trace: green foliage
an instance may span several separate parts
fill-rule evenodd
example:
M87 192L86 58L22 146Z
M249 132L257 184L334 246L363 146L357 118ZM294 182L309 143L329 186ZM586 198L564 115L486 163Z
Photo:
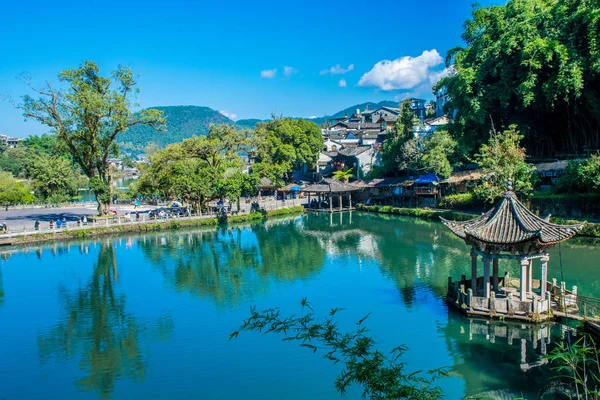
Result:
M90 180L90 186L95 193L98 201L98 213L103 214L108 213L111 184L111 177L109 171L108 157L118 155L118 148L115 142L118 136L134 126L143 125L158 129L164 125L164 118L159 110L146 109L134 115L131 111L130 96L137 94L136 83L133 73L128 67L121 66L113 72L111 78L101 76L98 66L93 61L84 61L79 68L64 70L59 75L59 80L67 85L67 91L58 91L49 83L42 89L30 88L40 97L36 99L28 95L23 96L23 102L20 106L25 117L35 120L51 128L59 139L65 144L74 161L78 164L83 172Z
M155 143L159 148L163 148L170 144L177 143L194 136L205 135L209 132L210 125L217 125L224 124L235 125L233 121L219 112L208 107L192 106L162 106L152 108L161 112L166 121L166 127L165 131L158 131L149 126L138 125L129 129L117 138L119 146L123 151L131 152L133 154L142 154L149 143Z
M362 204L358 204L356 209L363 211L379 213L392 214L403 216L407 216L433 220L439 219L439 216L449 220L462 221L468 220L476 217L476 215L465 213L450 211L440 211L428 209L416 208L400 208L388 206L369 206Z
M334 178L343 182L348 182L348 180L355 177L352 173L352 169L345 168L342 170L336 171L332 174Z
M9 172L15 177L25 177L27 172L27 166L31 156L31 152L27 151L27 149L21 146L14 148L9 148L0 154L0 170Z
M435 130L424 143L424 153L421 160L421 167L427 172L433 173L444 178L448 178L452 172L452 168L449 159L454 153L457 143L446 130Z
M553 364L553 369L559 373L559 377L554 378L556 388L561 390L562 394L571 398L595 400L600 399L600 352L596 347L594 339L591 335L586 334L573 343L566 341L559 341L553 351L545 357Z
M533 179L538 176L534 174L535 168L526 162L526 152L524 148L520 146L520 142L523 137L516 129L516 126L511 126L509 129L499 133L493 131L490 137L489 143L482 145L476 159L486 177L480 185L476 187L474 192L477 198L492 202L503 194L506 189L508 180L511 178L514 191L527 195L534 190Z
M273 121L258 124L255 129L257 162L253 167L253 172L270 179L276 187L280 187L282 183L292 181L292 170L306 164L311 168L316 165L320 151L323 147L323 138L319 127L312 122L303 119L279 118L274 118Z
M566 169L558 180L553 189L556 193L581 193L600 194L600 152L586 159L582 160L576 160L570 161Z
M270 309L259 312L252 306L250 317L235 331L230 335L230 340L244 331L284 334L283 341L297 341L303 347L314 352L322 351L325 359L342 364L343 370L335 381L335 388L343 396L349 387L356 385L361 387L364 398L375 399L397 399L430 400L443 398L441 388L432 385L435 379L447 374L442 368L425 372L417 371L410 373L406 371L406 363L400 359L407 350L407 346L397 346L387 355L375 348L375 341L367 335L368 331L364 324L368 315L356 323L357 328L349 332L341 331L336 316L341 309L332 309L327 318L317 318L313 309L306 299L302 299L300 316L281 317L279 309Z
M383 145L381 156L384 174L389 175L395 175L401 170L407 169L409 173L417 169L418 162L421 157L421 150L419 145L413 134L414 120L414 114L410 106L410 100L405 100L400 105L400 115L397 121L396 126L389 134Z
M0 204L28 204L33 202L35 198L26 182L14 178L10 172L0 172Z
M451 101L448 108L456 113L453 129L464 153L468 154L485 142L495 123L500 130L512 124L518 124L525 134L525 144L532 155L549 155L555 151L576 152L588 147L600 148L600 42L600 17L597 0L510 0L502 5L474 8L471 19L466 22L462 37L467 47L451 49L448 53L447 64L453 63L453 73L437 85L446 85Z
M200 206L204 206L211 200L219 197L237 200L244 193L252 192L258 183L256 177L243 173L240 152L246 152L255 147L250 131L238 131L235 127L228 125L212 125L208 135L195 137L185 140L181 143L168 146L164 149L156 152L150 157L150 164L142 174L138 182L137 192L150 197L157 196L166 199L179 199L185 202L194 204L197 210Z
M63 157L51 156L42 153L36 156L31 162L29 169L29 174L32 181L32 186L38 198L53 203L58 203L67 201L77 195L78 185L78 180L71 162Z
M444 196L440 202L440 207L453 209L456 208L462 208L470 206L474 204L477 200L473 194L474 193L458 193L460 194L455 194Z

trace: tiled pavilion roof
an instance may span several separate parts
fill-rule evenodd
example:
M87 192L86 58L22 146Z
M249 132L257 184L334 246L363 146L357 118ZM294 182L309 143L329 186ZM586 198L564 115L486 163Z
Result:
M338 180L329 178L324 178L318 183L312 184L307 186L302 189L302 192L311 193L341 193L361 190L364 189L355 185L344 183Z
M558 243L570 239L586 224L568 225L557 225L535 215L520 202L513 190L508 190L503 195L499 202L490 210L484 214L471 220L459 222L451 221L441 218L442 222L455 234L470 244L483 251L504 251L526 253L539 252Z

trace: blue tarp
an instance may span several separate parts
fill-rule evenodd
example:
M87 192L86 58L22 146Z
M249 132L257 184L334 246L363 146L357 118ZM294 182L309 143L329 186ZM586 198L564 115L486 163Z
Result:
M430 183L437 182L439 181L438 177L434 174L427 174L422 176L421 176L414 181L414 183Z
M301 187L299 186L292 186L290 189L290 191L300 191L301 189Z

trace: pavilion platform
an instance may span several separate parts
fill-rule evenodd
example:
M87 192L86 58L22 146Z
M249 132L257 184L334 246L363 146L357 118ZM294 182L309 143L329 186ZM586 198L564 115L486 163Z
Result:
M355 209L352 202L352 193L363 189L355 185L345 183L334 179L324 178L320 182L306 186L302 191L308 198L308 202L306 206L306 211L317 212L334 213L338 212L351 211Z
M555 279L548 281L548 268L550 257L548 250L557 244L574 236L586 224L568 225L558 225L550 222L550 218L541 218L533 213L520 202L512 189L512 183L509 179L506 192L491 210L469 221L452 221L441 219L445 226L471 246L471 276L468 280L464 274L459 281L455 282L449 276L448 283L447 302L468 315L492 318L503 318L539 322L554 318L556 313L573 314L578 312L578 299L577 286L568 292L563 281L558 286ZM520 273L519 278L513 278L506 274L502 277L498 276L499 259L517 263ZM539 261L541 268L541 280L533 280L533 265ZM483 260L483 276L478 275L478 258Z

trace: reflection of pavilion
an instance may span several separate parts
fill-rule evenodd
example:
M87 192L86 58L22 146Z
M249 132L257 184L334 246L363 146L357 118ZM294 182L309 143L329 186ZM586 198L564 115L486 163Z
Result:
M558 305L576 307L576 287L572 293L566 290L564 283L558 288L555 283L548 282L548 266L549 256L547 250L557 244L572 237L582 228L583 224L566 226L550 223L549 218L545 219L540 218L527 209L517 198L509 182L507 189L498 203L486 213L471 220L458 222L442 219L443 223L454 233L472 247L471 253L472 261L471 278L467 281L464 274L460 282L453 282L449 277L448 294L448 301L467 313L489 316L501 315L508 318L540 320L551 317L551 308L558 308ZM516 260L520 266L520 279L514 279L507 276L498 278L498 259ZM532 268L534 259L541 259L542 279L538 282L533 280ZM477 277L477 259L480 255L483 259L484 269L483 277ZM493 264L492 276L490 276L490 264ZM539 293L534 292L538 287Z
M498 321L475 318L466 318L450 312L447 325L440 328L443 332L450 354L453 358L455 366L449 374L464 379L466 399L479 399L552 398L555 397L537 397L548 390L548 381L553 374L549 361L544 356L552 352L555 345L567 334L578 334L572 328L549 321L534 325L505 321Z

